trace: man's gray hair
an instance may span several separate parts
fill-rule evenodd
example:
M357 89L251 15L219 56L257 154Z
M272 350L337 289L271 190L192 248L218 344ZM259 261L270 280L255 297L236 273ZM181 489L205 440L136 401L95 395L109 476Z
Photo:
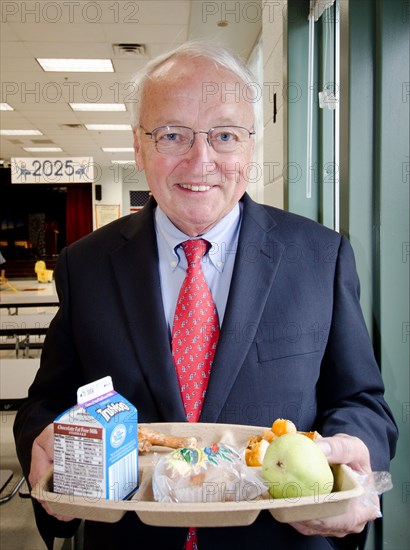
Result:
M261 88L256 78L241 58L232 52L225 48L212 42L201 40L193 40L184 43L178 47L155 58L150 61L140 70L133 76L132 81L134 91L133 95L133 99L130 103L131 117L131 123L133 127L138 127L140 123L140 109L145 85L157 68L170 59L174 57L203 58L213 61L217 66L222 67L232 72L244 82L245 86L240 92L243 98L252 103L255 115L255 124L258 119L258 110L262 102ZM212 84L204 82L204 91L208 85L209 87L208 91L211 96Z

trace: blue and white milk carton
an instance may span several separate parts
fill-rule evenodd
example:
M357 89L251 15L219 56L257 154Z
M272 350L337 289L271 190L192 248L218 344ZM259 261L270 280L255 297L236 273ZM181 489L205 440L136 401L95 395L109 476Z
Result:
M108 376L78 389L77 396L77 405L57 417L54 422L54 465L53 488L54 492L84 497L91 500L100 498L115 500L121 500L129 496L138 487L138 424L137 409L127 400L114 390L111 377Z

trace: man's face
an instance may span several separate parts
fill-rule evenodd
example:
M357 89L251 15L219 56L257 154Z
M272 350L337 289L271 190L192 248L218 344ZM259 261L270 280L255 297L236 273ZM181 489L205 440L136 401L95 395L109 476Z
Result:
M191 236L204 233L230 212L247 188L246 174L252 161L254 138L250 137L236 152L218 153L208 144L206 134L197 134L192 148L182 155L166 154L157 151L153 140L140 129L134 132L135 155L138 168L145 171L150 189L158 204L173 223L182 231ZM214 63L203 59L180 59L169 60L158 69L147 84L142 100L140 125L148 132L162 126L187 126L196 131L206 131L216 126L240 126L252 131L254 122L253 106L243 82L230 71L216 67Z

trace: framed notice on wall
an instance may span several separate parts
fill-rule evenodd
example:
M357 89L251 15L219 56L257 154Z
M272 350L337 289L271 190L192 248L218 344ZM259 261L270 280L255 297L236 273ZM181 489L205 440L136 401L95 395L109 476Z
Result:
M96 221L96 227L97 229L119 218L120 216L120 205L95 205Z
M27 184L31 183L48 184L91 183L94 179L94 165L92 157L45 158L11 158L11 180L13 184Z

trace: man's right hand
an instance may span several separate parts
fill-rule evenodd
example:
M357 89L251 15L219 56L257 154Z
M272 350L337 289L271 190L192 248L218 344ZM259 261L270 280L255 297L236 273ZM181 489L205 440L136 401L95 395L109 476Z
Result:
M47 472L54 461L54 447L53 424L49 424L38 436L33 442L31 464L29 476L28 480L31 487L34 487ZM39 500L39 501L46 511L61 521L70 521L74 518L71 518L54 514L50 511L46 502Z

